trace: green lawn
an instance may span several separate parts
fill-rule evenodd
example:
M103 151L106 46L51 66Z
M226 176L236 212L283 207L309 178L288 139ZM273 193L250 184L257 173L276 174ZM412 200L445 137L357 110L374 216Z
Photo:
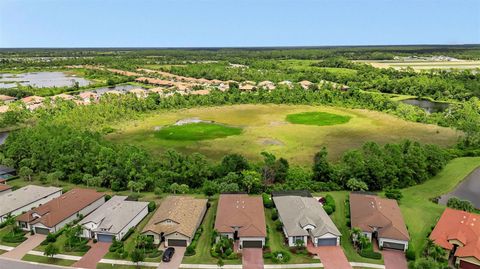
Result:
M63 266L71 266L77 261L70 260L60 259L43 256L39 256L27 254L21 260L35 262L39 263L43 263L47 264Z
M98 263L96 269L126 269L151 268L157 268L155 267L140 266L124 265L115 265L102 263Z
M436 176L423 184L405 189L402 192L404 196L399 203L415 249L418 255L425 245L427 236L433 226L434 226L444 210L445 206L436 204L428 200L431 198L437 197L454 189L456 185L460 183L470 172L480 165L480 157L467 157L455 159L449 162L445 168Z
M55 243L53 243L59 250L59 254L63 254L77 256L83 256L86 252L87 251L79 252L69 252L64 249L67 238L64 233L57 238L57 239ZM39 245L33 250L44 252L46 245Z
M354 248L350 239L350 227L347 226L346 219L346 207L345 202L348 196L349 192L345 191L337 191L335 192L327 192L335 198L336 206L336 211L330 216L342 235L341 240L341 245L347 258L351 262L361 262L379 264L383 264L383 259L381 260L370 259L362 257L358 254ZM322 193L317 196L323 196L326 194Z
M172 125L164 127L159 130L155 132L155 136L159 138L167 140L190 141L205 140L218 138L222 138L234 135L238 135L241 134L242 130L241 128L228 126L220 124L208 123L201 122L199 123L191 123L180 125Z
M340 124L347 123L351 118L350 116L346 116L328 113L326 112L305 112L303 113L291 114L287 115L286 120L291 123L296 124L312 125L323 126Z
M1 229L0 230L0 244L3 245L13 247L15 247L21 244L21 242L19 243L14 243L6 242L2 240L3 236L11 232L11 226L7 226Z
M456 143L460 133L452 129L437 126L405 121L387 114L373 111L322 106L290 105L238 105L196 108L153 112L133 120L129 120L112 126L116 131L106 136L108 140L137 146L147 150L155 156L159 156L170 148L186 154L197 152L202 154L215 161L221 160L228 153L240 153L253 162L261 160L260 152L267 151L287 159L292 164L307 166L311 163L314 155L323 147L327 148L330 160L338 160L344 152L353 148L359 148L368 141L373 141L381 144L398 142L404 139L409 139L421 142L449 146ZM184 140L168 140L157 137L155 130L160 126L170 126L179 120L195 117L209 121L220 122L229 126L241 126L243 130L241 134L222 138L192 141ZM285 121L287 115L305 112L323 112L351 118L347 123L325 126L294 124Z
M289 247L285 243L285 238L283 232L275 230L275 225L271 218L272 213L272 209L265 209L265 214L268 231L269 245L272 252L277 251L283 251L288 252L291 254L291 258L288 263L292 264L303 263L319 263L321 260L311 258L308 255L294 254L290 252ZM270 260L265 260L265 263L269 264L274 263Z

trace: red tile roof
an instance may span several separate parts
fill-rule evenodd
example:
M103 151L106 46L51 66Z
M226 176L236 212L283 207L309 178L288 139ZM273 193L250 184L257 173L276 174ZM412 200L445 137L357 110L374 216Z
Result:
M447 208L446 208L430 236L430 239L434 241L438 245L448 250L453 250L453 245L449 242L452 240L459 240L464 246L459 246L456 251L455 256L460 257L474 257L480 260L480 215L463 211Z
M266 237L266 225L262 198L257 196L255 197L244 194L222 194L219 199L215 224L215 229L221 233L232 233L235 231L233 227L238 227L238 235L241 237Z
M53 227L80 211L84 208L98 200L104 196L104 194L90 189L84 189L76 188L68 192L61 195L61 196L50 201L21 215L16 218L19 221L29 222L31 224L41 223L47 227ZM32 216L37 213L40 217L36 218Z
M2 192L10 189L13 187L4 184L0 184L0 192Z

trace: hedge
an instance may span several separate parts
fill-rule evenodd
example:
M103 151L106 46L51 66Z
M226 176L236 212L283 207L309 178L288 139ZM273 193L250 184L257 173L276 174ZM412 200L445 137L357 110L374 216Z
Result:
M382 257L381 253L375 252L371 249L364 249L359 252L359 255L363 257L372 259L376 259L378 260L382 258Z

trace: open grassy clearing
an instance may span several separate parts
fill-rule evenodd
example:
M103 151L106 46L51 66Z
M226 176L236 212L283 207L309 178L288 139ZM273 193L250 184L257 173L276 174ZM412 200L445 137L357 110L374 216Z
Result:
M467 69L473 69L480 68L480 61L458 60L460 61L420 61L422 60L414 61L380 61L356 61L359 62L366 63L378 68L387 68L402 69L410 67L418 71L422 70L437 69L458 69L462 70Z
M54 258L43 256L39 256L28 254L26 254L22 259L22 260L27 261L41 263L53 265L64 266L71 266L77 261Z
M305 112L303 113L291 114L287 115L286 120L291 123L296 124L312 125L323 126L341 124L346 123L350 120L351 116L345 116L339 115L323 112Z
M155 136L161 139L169 140L188 141L193 141L220 138L241 134L242 130L241 128L228 126L220 124L199 122L200 123L191 123L180 125L173 125L164 127L159 130L155 132Z
M346 150L361 147L366 141L374 141L382 144L407 139L447 146L455 143L460 133L448 128L405 121L387 114L368 110L350 109L323 106L289 105L235 105L231 106L209 107L156 112L150 114L142 118L118 124L114 127L117 131L106 136L109 140L138 146L158 155L162 153L167 149L172 148L184 153L190 153L199 152L214 160L219 160L226 154L235 152L243 155L252 160L259 160L261 151L269 151L279 156L286 157L292 163L303 165L309 165L315 153L325 145L332 160L338 159ZM195 117L204 120L212 121L243 128L242 134L218 139L195 141L176 141L157 138L155 129L159 127L172 124L179 120ZM319 126L292 124L285 121L287 115L304 112L323 112L350 117L350 121L344 124L328 126Z

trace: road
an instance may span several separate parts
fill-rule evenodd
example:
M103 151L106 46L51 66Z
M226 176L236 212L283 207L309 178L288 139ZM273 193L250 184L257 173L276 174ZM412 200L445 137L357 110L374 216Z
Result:
M66 268L71 269L74 267L66 267L51 265L43 264L31 263L19 260L16 260L8 259L0 257L0 269L55 269Z

